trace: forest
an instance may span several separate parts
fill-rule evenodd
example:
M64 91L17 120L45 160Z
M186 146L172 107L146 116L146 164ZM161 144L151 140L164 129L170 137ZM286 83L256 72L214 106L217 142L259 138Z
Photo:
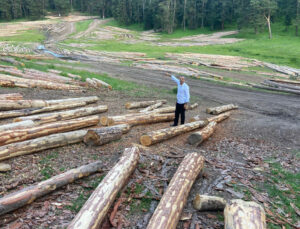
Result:
M284 23L286 31L292 26L295 31L295 35L298 36L298 30L300 23L300 0L88 0L6 0L2 0L0 7L0 20L4 21L22 18L26 18L30 20L40 19L51 13L55 13L58 15L66 15L72 11L77 11L93 15L98 15L103 18L109 17L113 17L121 24L128 25L138 23L143 24L145 29L153 29L156 31L171 33L177 28L188 29L207 28L213 30L222 30L229 26L236 25L237 29L248 28L253 28L253 32L257 34L268 28L270 37L272 36L271 29L271 23L278 22Z

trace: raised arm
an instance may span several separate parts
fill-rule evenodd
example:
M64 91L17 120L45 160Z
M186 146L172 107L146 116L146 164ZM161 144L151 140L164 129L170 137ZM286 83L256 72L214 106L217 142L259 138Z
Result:
M177 83L178 86L180 84L180 82L175 76L171 75L171 79L176 83Z

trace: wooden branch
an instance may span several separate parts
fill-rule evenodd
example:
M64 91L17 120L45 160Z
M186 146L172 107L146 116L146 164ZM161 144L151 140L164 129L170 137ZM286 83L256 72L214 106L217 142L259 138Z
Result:
M16 110L4 111L0 112L0 119L7 118L12 118L21 116L25 116L37 114L45 112L60 110L84 106L88 103L85 102L71 102L67 104L65 104L51 105L51 106L40 108L31 108Z
M200 172L203 168L204 164L204 158L200 154L196 153L191 153L186 155L173 177L168 187L148 224L147 229L175 229L180 218L183 209L185 205L191 188L195 180Z
M147 107L139 111L142 113L145 113L151 111L152 111L162 106L163 104L163 102L159 102L159 103L154 104Z
M129 102L125 104L125 108L128 109L144 108L151 105L161 102L163 102L164 105L167 101L165 100L157 100L155 101L147 101L133 102Z
M225 223L225 229L255 229L259 228L262 229L266 229L266 219L265 212L262 206L254 202L248 202L241 200L232 200L227 203L224 211Z
M188 138L188 142L189 144L199 146L204 141L208 139L214 132L216 128L217 124L217 122L210 122L208 125L201 130L191 134Z
M99 228L109 210L113 203L118 193L125 184L128 179L135 169L138 163L139 159L139 151L137 147L125 149L123 155L119 161L109 172L90 197L86 202L80 211L69 225L67 229L79 229Z
M90 164L82 166L78 168L70 170L62 174L60 174L49 179L41 182L36 185L29 186L18 191L10 194L1 198L0 199L0 215L13 211L25 205L32 203L36 199L45 195L67 184L71 183L80 178L88 176L93 173L100 171L103 162L95 162Z
M8 94L0 94L0 100L23 100L23 96L19 93L12 93Z
M206 111L208 114L214 114L214 115L222 113L230 110L236 109L239 107L233 104L228 104L230 105L225 105L217 107L207 108Z
M101 106L91 107L86 107L73 110L70 110L58 112L43 114L31 116L20 117L13 120L14 122L18 122L27 120L31 120L35 122L35 123L42 124L46 123L59 121L77 118L101 113L108 111L108 107L105 105L99 105Z
M193 206L196 210L203 211L223 211L225 207L226 203L226 201L225 199L220 197L203 195L197 194L193 201Z
M133 126L136 125L140 125L145 124L162 122L166 122L174 120L175 114L173 113L169 114L169 113L164 114L160 114L154 113L150 112L152 113L143 113L133 114L118 116L110 116L106 117L106 116L101 117L100 121L101 125L105 126L109 126L114 125L127 123Z
M186 133L193 130L201 128L207 125L209 123L206 121L197 121L195 122L189 123L182 125L159 130L150 132L140 137L140 140L141 144L145 146L149 146L157 143L171 138L181 134Z
M87 131L88 130L79 130L75 131L69 132L64 133L54 134L43 137L38 138L31 140L24 141L3 146L0 147L0 161L15 157L22 155L25 155L30 154L36 152L40 152L47 149L60 147L63 146L80 142L82 142L85 135L86 135Z
M15 130L11 130L5 131L0 133L0 145L4 145L16 142L27 140L44 136L56 133L65 132L80 129L86 127L97 125L99 122L99 117L97 116L88 116L90 117L86 117L69 120L65 121L61 121L53 123L50 123L39 126L37 126L30 128Z

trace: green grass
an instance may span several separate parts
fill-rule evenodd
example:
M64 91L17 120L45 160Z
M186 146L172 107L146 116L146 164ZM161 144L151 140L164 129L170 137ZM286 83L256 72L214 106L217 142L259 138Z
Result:
M26 42L36 42L41 43L44 41L45 37L42 33L37 30L27 30L17 35L4 37L0 37L0 41L21 42L19 43Z
M43 156L39 162L39 165L40 163L42 169L41 170L40 172L43 178L43 180L46 180L52 177L54 173L54 171L51 165L52 158L53 159L59 158L58 157L59 155L57 151L53 152L52 152L45 156Z
M134 31L144 31L144 25L142 24L137 24L125 25L121 24L115 20L113 19L109 21L102 26L110 26L122 28Z
M182 38L186 36L192 36L202 34L210 34L216 32L206 28L199 28L197 29L192 30L190 29L186 29L185 31L182 29L176 29L172 34L164 33L160 33L162 39L173 39Z
M76 23L75 28L76 26L76 33L77 33L87 30L90 24L93 20L83 20L85 21L80 21Z

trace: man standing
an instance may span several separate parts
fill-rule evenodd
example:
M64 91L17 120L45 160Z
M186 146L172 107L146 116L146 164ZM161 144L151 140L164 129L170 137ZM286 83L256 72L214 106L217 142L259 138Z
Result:
M179 116L181 113L181 124L184 124L185 120L185 111L187 108L190 98L189 87L185 82L185 77L181 76L179 79L179 81L175 76L168 74L166 75L171 76L172 80L178 85L177 92L177 100L175 114L175 118L174 123L172 126L178 126Z

